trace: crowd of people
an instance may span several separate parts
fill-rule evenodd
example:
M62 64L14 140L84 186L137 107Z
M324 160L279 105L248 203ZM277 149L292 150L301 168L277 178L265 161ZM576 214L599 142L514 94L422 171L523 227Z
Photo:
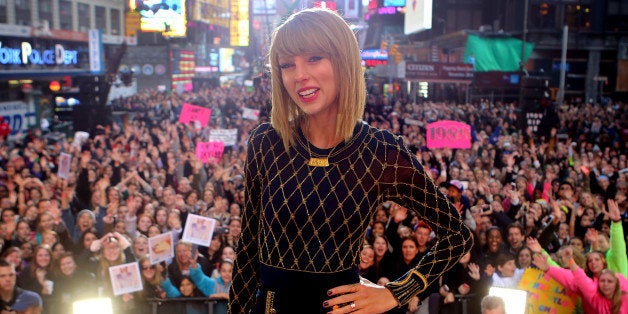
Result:
M127 119L95 127L86 140L50 140L39 130L32 130L20 141L4 141L0 147L1 256L13 269L16 277L12 287L0 280L2 310L12 308L15 298L5 299L4 290L34 291L42 300L31 305L45 313L70 313L73 301L96 296L110 296L116 313L149 313L151 298L210 297L214 300L227 300L241 228L240 212L244 204L244 161L249 131L268 118L270 96L268 79L260 78L253 90L245 87L208 87L185 93L146 92L113 101L114 109L127 112ZM603 106L595 104L566 104L555 107L558 119L546 135L517 129L517 107L513 104L480 102L473 104L434 103L426 101L416 105L402 95L390 98L370 93L367 100L365 123L397 134L416 155L473 232L475 243L472 252L464 256L446 275L429 286L430 297L414 300L394 313L462 313L463 302L469 306L468 313L479 313L481 301L491 286L516 288L524 269L535 266L581 297L584 313L628 313L626 235L628 220L628 118L628 105L618 102ZM359 267L361 276L381 285L400 277L420 261L437 241L429 226L411 214L406 205L386 201L380 205L365 236ZM471 125L472 145L470 149L427 148L426 125L441 120L457 120ZM208 141L211 129L238 129L237 145L226 147L220 161L203 164L195 154L196 143ZM189 213L215 219L218 223L209 246L203 247L180 240ZM109 268L137 261L143 282L143 291L114 295ZM148 238L170 232L176 240L175 256L170 261L152 264L148 255ZM177 122L184 102L213 109L208 127ZM61 152L72 155L69 175L63 179L59 174ZM244 119L242 108L259 109L259 120ZM205 304L184 304L187 313L201 313ZM226 302L217 302L214 313L226 313Z

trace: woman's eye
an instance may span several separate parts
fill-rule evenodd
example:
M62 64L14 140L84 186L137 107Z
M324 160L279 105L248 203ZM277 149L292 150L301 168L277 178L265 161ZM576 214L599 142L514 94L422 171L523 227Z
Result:
M315 62L319 61L323 59L323 57L319 56L313 56L309 58L310 63L311 62Z
M293 64L289 63L282 63L279 65L280 69L286 69L290 68Z

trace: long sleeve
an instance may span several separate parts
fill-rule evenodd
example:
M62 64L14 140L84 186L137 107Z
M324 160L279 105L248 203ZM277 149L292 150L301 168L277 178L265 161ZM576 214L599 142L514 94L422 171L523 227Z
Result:
M161 283L161 286L166 294L167 297L172 298L180 297L181 295L180 291L173 284L169 278L167 279Z
M628 277L628 258L626 250L626 245L623 228L621 221L619 222L612 222L610 228L610 249L606 252L606 257L608 264L609 269L621 274L625 277Z
M460 256L471 249L471 234L454 207L433 183L414 154L404 145L402 139L389 132L373 128L364 123L357 123L352 138L329 149L321 149L311 146L300 131L293 147L286 150L279 135L270 124L262 124L252 132L249 140L245 173L245 205L243 211L243 228L236 259L231 295L231 313L251 312L259 282L259 265L302 272L331 274L352 269L359 263L360 250L369 221L378 205L389 200L407 208L432 228L438 240L427 255L419 264L387 287L403 306L457 262ZM307 163L314 156L326 156L329 166L312 166Z
M545 273L548 275L562 285L562 286L571 291L576 292L578 291L578 287L574 280L574 277L572 271L564 268L554 266L550 266L549 270Z
M215 279L209 277L202 272L200 265L195 268L190 268L190 277L199 290L203 293L204 296L209 296L214 293L216 283Z
M596 282L595 282L585 274L584 269L579 268L573 271L573 278L579 289L581 297L583 298L583 302L589 306L593 310L598 314L611 314L611 305L610 301L601 295L598 291L598 286Z
M261 175L255 155L260 153L259 147L254 146L252 139L248 144L247 155L245 169L245 203L242 213L242 228L241 235L237 249L237 254L234 264L233 277L229 299L229 313L250 313L255 305L255 295L258 289L259 249L258 239L259 235L259 217L261 206L260 199ZM254 134L250 136L253 138Z
M427 255L420 261L418 265L397 280L386 285L400 304L405 305L415 296L426 290L427 286L435 282L445 272L458 262L459 257L469 251L472 245L470 230L464 223L456 209L439 190L424 171L423 167L413 154L403 145L401 138L396 138L397 148L388 150L386 164L389 168L384 171L384 182L390 183L383 197L389 197L400 204L406 204L408 208L412 209L419 218L429 224L436 235L437 240ZM389 181L388 176L394 178Z

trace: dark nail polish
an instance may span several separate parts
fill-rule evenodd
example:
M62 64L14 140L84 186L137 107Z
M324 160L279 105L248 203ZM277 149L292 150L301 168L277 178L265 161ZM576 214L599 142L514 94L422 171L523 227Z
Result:
M324 301L323 304L324 307L329 307L329 305L328 301Z
M332 294L332 290L328 290L327 293L328 296L331 296Z

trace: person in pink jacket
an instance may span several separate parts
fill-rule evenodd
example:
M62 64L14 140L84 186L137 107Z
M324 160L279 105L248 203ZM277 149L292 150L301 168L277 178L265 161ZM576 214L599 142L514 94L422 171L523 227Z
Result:
M573 253L571 247L565 250L564 256L568 261L569 270L558 267L549 265L547 261L547 256L540 254L534 254L534 264L541 270L567 288L577 292L581 296L584 313L615 314L628 314L628 291L624 288L628 287L628 283L622 275L617 274L613 271L606 269L600 271L598 276L591 278L586 275L583 269L578 266L573 259Z

